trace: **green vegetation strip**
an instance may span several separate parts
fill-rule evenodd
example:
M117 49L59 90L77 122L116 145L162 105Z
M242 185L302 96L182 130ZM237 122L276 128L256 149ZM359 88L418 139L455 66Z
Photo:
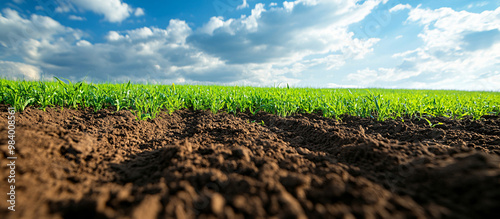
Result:
M82 82L74 83L56 78L52 82L29 81L16 81L0 79L0 103L13 106L22 111L28 106L34 106L44 110L49 107L91 108L95 111L112 106L117 110L126 109L131 110L140 120L155 118L161 110L166 110L169 114L179 109L186 108L197 110L210 110L215 113L222 110L230 113L247 112L254 114L260 111L286 116L296 113L320 113L326 117L333 117L339 119L346 115L375 118L379 120L442 116L460 119L467 116L477 119L485 115L500 115L500 92L478 92L435 90L352 89L328 89L277 87L266 88L233 86L195 85L150 85L126 83L120 84L97 84Z

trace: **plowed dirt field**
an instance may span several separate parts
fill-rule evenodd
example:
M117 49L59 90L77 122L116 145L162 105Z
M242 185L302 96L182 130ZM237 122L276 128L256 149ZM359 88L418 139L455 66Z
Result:
M0 218L264 218L268 217L283 218L500 218L500 117L489 116L478 121L441 118L429 119L433 124L442 123L431 128L426 120L382 121L347 116L340 121L311 114L296 115L284 118L269 114L214 114L209 111L180 110L171 115L163 114L154 120L137 121L132 113L124 110L116 112L108 109L95 113L91 110L51 109L44 111L31 107L16 115L16 212L7 211L8 171L7 105L0 108L1 193L4 200L0 200Z

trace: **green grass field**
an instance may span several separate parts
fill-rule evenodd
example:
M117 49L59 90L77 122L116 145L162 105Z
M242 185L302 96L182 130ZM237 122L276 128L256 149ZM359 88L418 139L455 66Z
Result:
M440 116L456 118L470 117L477 119L484 115L500 115L500 92L479 92L436 90L369 89L327 89L305 88L291 88L287 86L283 88L266 88L231 86L183 85L150 85L126 83L120 84L95 84L82 82L76 83L56 78L53 82L21 81L15 81L0 79L0 103L13 106L21 111L28 106L34 106L43 109L50 107L91 108L95 111L112 106L117 110L129 109L140 119L155 118L159 112L164 110L171 113L178 109L187 108L198 110L210 110L215 113L222 110L231 113L243 112L256 113L260 111L286 116L296 113L320 113L324 116L340 119L345 115L375 118L379 120Z

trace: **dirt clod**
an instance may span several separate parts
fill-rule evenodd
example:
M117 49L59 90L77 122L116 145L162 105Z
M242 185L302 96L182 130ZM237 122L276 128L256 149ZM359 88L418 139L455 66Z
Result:
M212 195L211 204L211 208L212 212L216 214L217 215L221 215L223 212L225 204L225 200L223 196L218 193L216 193Z

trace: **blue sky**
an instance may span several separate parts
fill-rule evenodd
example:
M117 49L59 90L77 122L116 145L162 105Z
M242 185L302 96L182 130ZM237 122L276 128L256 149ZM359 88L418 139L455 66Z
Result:
M500 90L500 1L473 1L451 0L434 1L374 0L313 0L279 1L242 0L154 1L123 0L9 0L0 2L0 77L31 80L49 79L55 76L76 80L121 82L131 80L137 82L162 83L217 84L263 86L272 86L279 83L303 87L372 87L428 89Z

